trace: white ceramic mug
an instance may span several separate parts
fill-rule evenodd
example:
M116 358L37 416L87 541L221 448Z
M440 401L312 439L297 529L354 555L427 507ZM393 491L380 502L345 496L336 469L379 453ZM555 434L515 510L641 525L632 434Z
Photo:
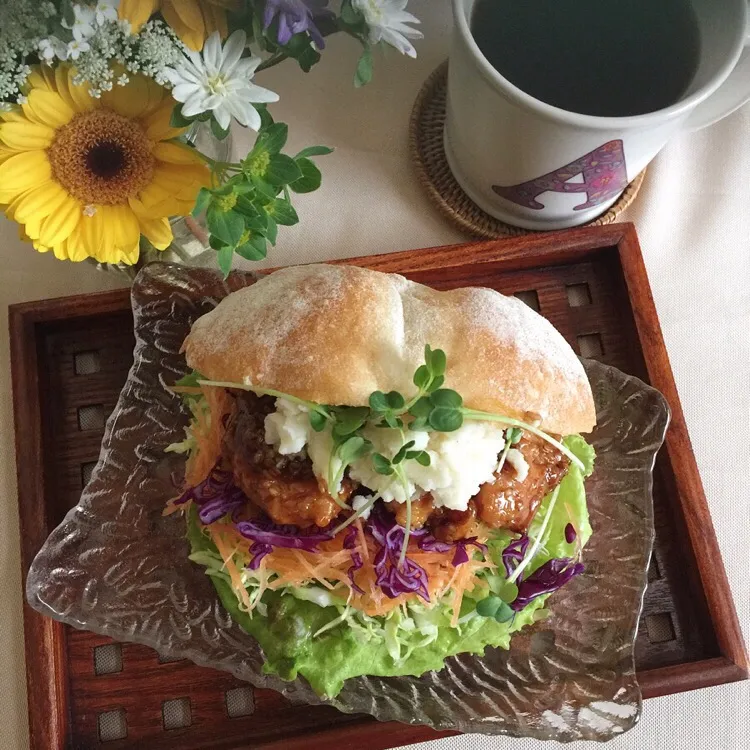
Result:
M529 229L561 229L586 223L606 211L676 132L710 125L750 100L750 42L747 0L692 0L698 21L701 44L697 71L685 95L673 105L651 113L625 117L601 117L570 112L540 101L518 88L492 67L477 45L470 31L470 19L476 0L452 0L455 24L449 64L447 109L444 139L448 163L459 184L478 206L501 221Z

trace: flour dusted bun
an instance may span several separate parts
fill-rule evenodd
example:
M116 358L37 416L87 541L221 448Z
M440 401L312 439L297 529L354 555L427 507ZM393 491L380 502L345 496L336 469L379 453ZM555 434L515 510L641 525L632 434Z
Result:
M210 379L250 384L262 388L270 388L314 402L335 405L366 405L371 392L396 390L408 397L416 391L411 378L423 360L425 344L445 350L448 362L445 385L461 393L466 406L526 420L541 418L541 428L558 435L590 431L595 423L595 411L589 382L575 353L550 323L517 299L486 288L466 288L440 292L397 276L350 266L310 265L281 269L226 297L216 308L196 321L184 345L188 364Z

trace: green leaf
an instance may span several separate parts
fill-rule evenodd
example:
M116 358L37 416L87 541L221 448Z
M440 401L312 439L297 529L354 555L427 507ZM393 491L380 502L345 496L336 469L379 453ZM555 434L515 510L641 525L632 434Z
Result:
M199 380L203 379L202 374L196 370L192 370L174 383L175 386L184 387L199 387Z
M402 409L405 405L405 400L401 393L394 391L385 394L385 399L387 403L389 408L393 410L397 410Z
M445 381L444 375L439 375L434 377L427 390L430 393L441 388Z
M271 154L278 154L283 148L287 141L288 133L288 125L285 123L273 123L266 128L262 129L256 141L256 148L259 144Z
M421 390L425 390L431 379L430 371L426 365L421 365L416 370L413 377L413 382L415 386Z
M463 415L460 410L444 407L436 407L431 413L429 417L429 424L435 430L443 432L451 432L461 428L463 421Z
M267 208L268 212L275 220L279 224L286 226L290 226L299 223L299 218L296 211L292 205L285 200L275 199Z
M518 586L514 583L504 580L501 585L497 593L498 595L504 602L509 603L513 602L518 597Z
M264 178L271 184L277 186L281 186L292 183L302 177L303 173L301 168L295 160L288 156L283 154L275 154L271 156Z
M322 180L322 176L320 171L316 165L309 159L302 157L295 161L301 171L302 176L289 184L292 190L297 193L307 193L315 191L320 187Z
M420 451L417 455L413 457L419 464L425 467L430 466L431 462L430 455L425 451Z
M496 613L500 608L503 603L499 597L493 596L489 596L477 602L476 609L477 614L483 617L494 617Z
M321 54L309 44L296 58L298 63L303 71L307 73L311 70L313 66L319 62L321 58Z
M258 112L261 118L261 130L265 130L274 124L274 120L268 109L266 104L255 104L253 105Z
M512 445L516 445L521 439L523 432L521 428L515 427L510 430L509 440Z
M426 397L422 397L410 407L409 412L411 415L418 418L423 417L428 417L433 407L430 398Z
M313 410L309 412L309 420L312 428L315 432L319 432L323 431L326 426L328 420L326 418L321 412Z
M193 122L195 118L188 118L181 114L183 104L177 103L174 108L171 115L169 124L171 128L184 128L190 126Z
M254 200L246 195L239 195L235 204L234 210L240 213L247 218L254 218L258 216L261 210L256 204Z
M373 68L372 51L370 46L366 44L358 61L355 72L354 79L354 86L357 88L364 86L372 80Z
M391 460L391 463L395 465L402 462L406 456L409 449L414 446L415 442L416 441L412 440L401 446L401 447Z
M409 431L430 431L431 429L429 425L427 417L419 417L412 420L409 424Z
M209 235L209 244L211 248L217 251L221 250L225 246L225 242L214 235Z
M445 407L457 409L463 405L463 399L456 391L449 389L440 389L433 392L429 398L434 407Z
M261 178L254 175L250 178L253 185L259 194L269 200L275 199L279 192L279 187L273 186Z
M60 11L62 18L65 22L68 27L72 27L75 22L75 14L73 8L73 3L69 0L62 0Z
M337 452L340 459L345 466L368 452L371 444L360 436L353 436L340 445Z
M334 149L326 146L319 145L315 146L312 146L302 149L299 153L295 155L294 159L305 158L315 156L321 156L333 153Z
M440 349L436 349L430 353L428 364L433 375L444 375L447 363L447 359L444 351Z
M251 237L247 242L236 247L236 252L242 257L248 260L255 261L263 260L267 255L267 243L264 237L255 235Z
M367 407L345 407L335 410L336 420L333 431L344 436L352 433L361 428L367 420L370 414L370 409Z
M351 0L343 0L340 12L341 19L345 24L353 26L360 24L364 20L364 16L352 6Z
M278 228L277 223L273 216L267 215L267 223L266 236L271 245L275 246L277 238L278 232Z
M215 206L211 206L207 211L206 220L209 232L225 242L228 245L234 246L238 243L244 231L244 220L242 216L234 210L228 211L222 211Z
M383 412L388 410L388 404L385 393L378 391L374 391L369 398L369 405L372 410L376 412Z
M230 129L229 127L223 128L213 116L210 121L210 126L212 134L219 140L223 140L229 135Z
M508 622L515 616L515 612L511 608L506 602L502 601L494 616L495 620L500 623Z
M403 427L403 421L390 412L386 412L383 417L385 424L392 429L398 429Z
M207 208L212 196L211 192L206 187L201 187L197 195L195 205L191 213L195 217L199 216Z
M395 472L390 461L386 457L376 452L372 457L373 467L378 474L389 476Z
M218 265L223 274L225 279L227 278L231 270L232 266L234 251L232 246L227 245L218 250Z

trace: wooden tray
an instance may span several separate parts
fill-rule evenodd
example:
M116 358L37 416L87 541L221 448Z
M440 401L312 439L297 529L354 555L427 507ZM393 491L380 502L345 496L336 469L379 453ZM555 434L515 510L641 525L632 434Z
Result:
M638 674L645 698L747 678L748 660L669 364L634 228L621 225L360 258L344 262L397 273L440 288L482 284L518 296L551 320L577 350L644 379L665 394L674 415L657 463L654 496L657 541L636 648ZM254 689L227 674L195 666L187 661L163 663L153 650L71 629L25 608L26 658L32 750L145 747L152 748L352 748L372 750L447 736L429 729L341 714L330 708L293 705L272 691ZM50 531L76 502L98 456L104 421L113 407L132 361L133 333L128 291L124 290L12 306L10 312L22 557L24 572Z

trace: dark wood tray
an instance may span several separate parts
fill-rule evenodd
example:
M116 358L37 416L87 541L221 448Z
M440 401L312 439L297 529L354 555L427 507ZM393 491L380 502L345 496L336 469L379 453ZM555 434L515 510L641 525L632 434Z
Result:
M621 225L368 257L344 261L403 275L440 288L482 284L516 295L548 317L578 351L641 377L664 393L674 413L665 446L657 461L654 497L657 541L636 648L636 663L644 696L651 697L747 678L748 660L662 338L634 227ZM352 748L372 750L447 736L426 728L377 722L368 717L344 715L331 708L292 705L275 692L253 689L229 675L184 662L162 662L153 650L71 629L25 608L26 656L32 750L144 747L153 748ZM124 290L12 306L10 319L23 568L25 572L46 537L78 498L98 455L105 418L113 408L132 361L133 333L128 291Z

